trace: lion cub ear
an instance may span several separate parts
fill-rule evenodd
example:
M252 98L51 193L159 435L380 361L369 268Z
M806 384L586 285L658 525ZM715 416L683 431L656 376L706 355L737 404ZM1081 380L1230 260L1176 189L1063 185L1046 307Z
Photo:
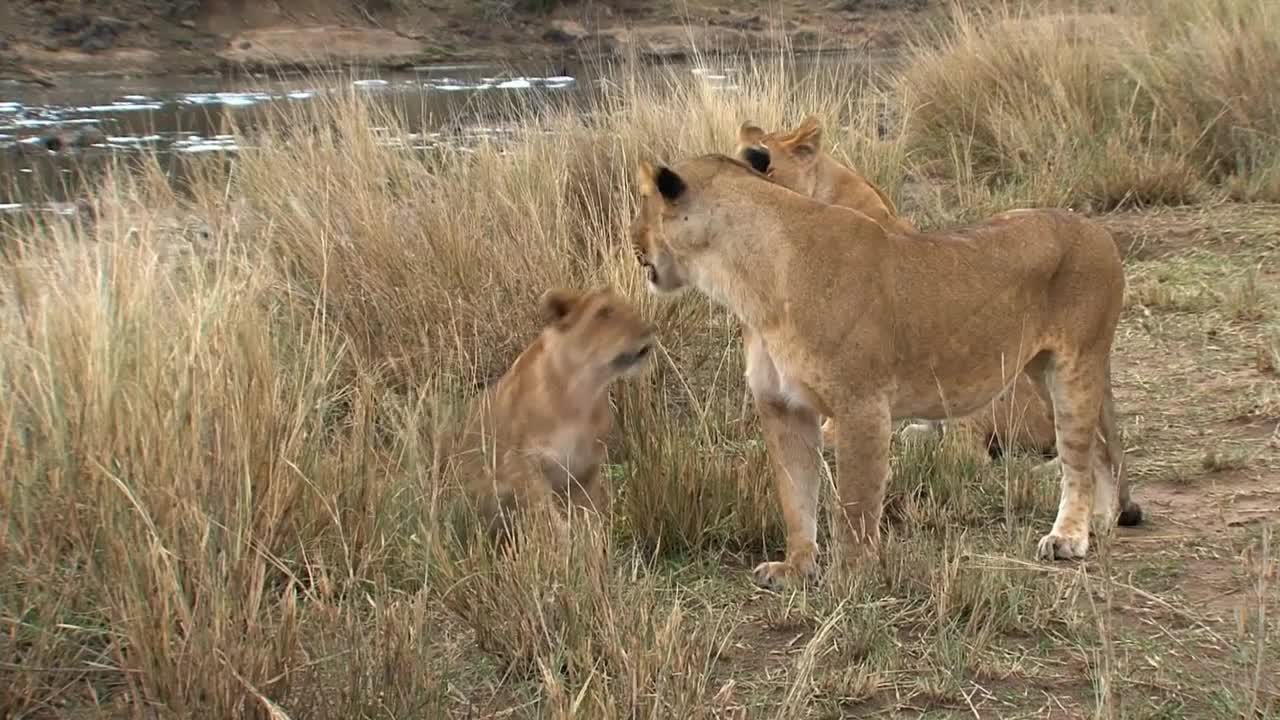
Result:
M585 294L578 290L567 288L557 288L545 291L539 300L539 307L545 322L549 324L560 324L582 301Z
M748 122L744 122L740 127L738 131L738 142L743 145L754 145L759 144L764 135L764 131L760 128Z
M638 179L642 194L647 195L652 194L655 190L660 193L667 202L674 202L685 192L687 185L675 172L664 166L655 166L647 161L641 160L638 165Z
M798 127L793 131L788 139L787 144L792 154L801 157L808 157L816 154L821 145L822 133L822 127L821 122L816 115L808 115L803 119Z

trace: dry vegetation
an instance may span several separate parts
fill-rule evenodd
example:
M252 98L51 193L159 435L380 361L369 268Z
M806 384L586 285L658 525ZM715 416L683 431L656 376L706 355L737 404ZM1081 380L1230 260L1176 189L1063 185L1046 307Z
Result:
M93 225L35 223L7 228L0 286L0 717L824 717L931 713L931 717L1257 718L1280 714L1280 581L1271 529L1280 507L1280 272L1280 149L1280 7L1247 0L1175 1L1101 20L965 14L920 42L901 74L870 82L860 69L832 65L800 77L785 56L757 60L729 93L663 71L618 67L616 87L584 112L526 106L514 140L422 157L384 141L410 129L359 95L342 95L276 116L232 165L197 165L187 188L175 191L153 164L121 169L100 186ZM742 119L776 127L812 111L849 130L833 137L833 151L882 183L907 214L927 226L972 219L1015 204L1071 205L1101 213L1126 246L1132 286L1118 345L1119 399L1148 526L1105 540L1086 565L1028 563L1035 539L1051 521L1057 489L1031 481L1025 457L971 468L938 448L899 447L879 571L782 597L751 589L746 568L782 544L761 440L743 399L736 324L695 296L659 305L647 299L625 240L634 159L729 150ZM523 551L498 562L469 545L453 479L433 472L433 437L478 384L498 375L536 331L535 299L548 285L616 284L658 321L664 349L654 373L615 391L619 425L609 464L614 510L602 523L576 517L569 551L549 546L535 521Z

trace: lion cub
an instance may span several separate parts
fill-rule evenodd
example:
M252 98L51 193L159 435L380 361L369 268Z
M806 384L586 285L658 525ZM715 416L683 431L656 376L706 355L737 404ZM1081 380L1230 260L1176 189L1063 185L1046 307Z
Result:
M822 149L822 125L816 116L809 115L794 130L768 132L746 122L739 129L736 156L783 187L827 204L847 207L863 213L891 232L916 233L914 225L900 216L890 198L870 180L836 160ZM903 437L924 437L937 434L944 429L959 439L957 448L977 463L990 462L989 449L993 447L1004 449L1017 448L1045 455L1055 452L1055 433L1052 408L1041 399L1031 378L1021 373L1010 388L978 411L946 422L919 422L911 424L902 430ZM834 427L830 418L823 422L823 441L828 447L834 443ZM1055 463L1044 467L1048 473L1058 469Z
M514 512L549 498L602 512L608 496L598 473L605 454L604 441L613 424L607 389L616 378L637 373L646 365L655 345L654 327L614 291L605 289L589 290L557 289L546 292L539 303L547 325L496 384L474 401L458 434L446 440L447 457L461 474L492 540L503 540Z

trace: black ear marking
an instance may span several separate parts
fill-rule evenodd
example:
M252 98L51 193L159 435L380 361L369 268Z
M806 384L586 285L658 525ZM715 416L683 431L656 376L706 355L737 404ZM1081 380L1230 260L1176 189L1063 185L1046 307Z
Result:
M655 184L663 197L668 201L676 201L685 191L687 186L685 182L675 173L665 166L659 168L656 173L655 180Z
M748 147L743 152L743 156L747 163L754 169L762 174L767 173L771 162L771 157L769 152L766 148L758 147Z

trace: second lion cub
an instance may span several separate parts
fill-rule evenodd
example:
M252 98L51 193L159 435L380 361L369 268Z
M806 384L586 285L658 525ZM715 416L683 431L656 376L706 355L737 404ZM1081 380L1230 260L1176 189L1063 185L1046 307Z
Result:
M613 424L607 389L614 380L640 371L647 363L655 343L653 326L613 290L586 290L558 289L545 292L540 303L547 326L496 384L474 401L459 432L446 441L444 456L461 475L492 540L504 540L514 513L532 504L554 500L601 511L608 498L599 473L605 454L604 441Z

